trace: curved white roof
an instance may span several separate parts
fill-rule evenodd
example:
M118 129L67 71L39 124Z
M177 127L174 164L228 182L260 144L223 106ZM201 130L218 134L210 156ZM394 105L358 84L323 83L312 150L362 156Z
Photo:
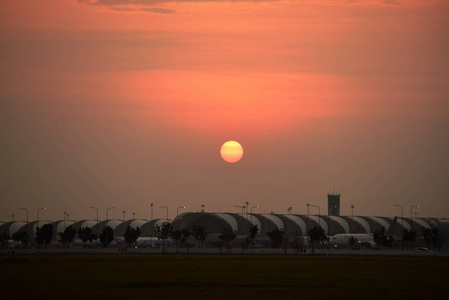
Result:
M338 216L329 216L329 218L333 220L342 226L345 232L345 233L349 233L350 229L349 230L349 225L346 220Z
M328 232L328 226L326 221L321 217L313 215L309 215L309 218L314 221L321 226L326 233Z
M66 228L71 225L75 223L71 221L65 221L65 224L64 221L59 221L57 225L56 226L56 231L55 231L56 233L63 232L64 232L65 228ZM54 225L56 224L54 223L53 223Z
M390 224L385 220L379 217L367 217L370 219L384 227L385 227L386 230L388 230L390 226Z
M261 215L271 221L279 230L283 230L284 229L284 225L281 219L278 217L274 215L270 214L263 214L265 215Z
M44 224L52 223L49 221L41 221L37 222L37 221L33 223L32 231L33 237L34 237L37 231L37 227L41 228Z
M26 222L17 221L10 224L9 229L9 235L11 236L18 231L24 226L26 226Z
M234 232L238 230L238 223L236 219L232 216L228 214L222 213L214 213L213 215L218 217L222 219L227 223L230 225Z
M368 222L364 219L360 217L353 217L352 219L357 222L364 228L366 233L370 233L371 232L370 230L370 226Z
M96 221L92 220L87 220L85 221L81 224L80 228L84 228L87 227L91 228L96 225Z
M260 229L259 230L261 229L261 225L260 220L255 216L257 215L249 214L244 214L244 218L248 220L248 221L254 225L258 225L256 226Z
M138 227L141 228L142 226L143 225L149 221L143 220L132 220L134 221L130 222L129 226L134 229Z
M120 220L108 220L105 225L105 227L108 226L112 228L113 229L114 229L118 226L124 222Z
M427 229L431 229L431 227L427 222L420 219L413 219L413 222L415 222L423 227Z
M287 214L288 215L283 215L287 218L291 220L300 227L301 230L304 236L305 235L307 234L306 224L299 216L295 215L291 215Z
M403 223L403 228L409 230L411 229L410 223L404 219L402 219L398 217L397 220L397 224L398 224L402 225ZM391 219L393 222L394 218L393 218L388 218Z

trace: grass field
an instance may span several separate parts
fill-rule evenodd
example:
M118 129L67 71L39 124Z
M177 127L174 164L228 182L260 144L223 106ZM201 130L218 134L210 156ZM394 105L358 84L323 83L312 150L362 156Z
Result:
M333 255L328 256L298 255L192 255L128 254L60 254L16 255L14 259L9 259L4 254L0 259L0 299L308 299L425 299L429 298L444 299L449 295L449 257L364 256L360 255L353 256Z

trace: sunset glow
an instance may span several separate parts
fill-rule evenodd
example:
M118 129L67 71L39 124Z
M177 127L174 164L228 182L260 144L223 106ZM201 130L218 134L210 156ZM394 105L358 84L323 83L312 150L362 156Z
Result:
M239 142L233 141L226 141L222 146L220 150L220 154L223 159L224 160L229 163L234 163L239 161L242 157L244 152L242 147Z
M164 0L1 0L0 5L0 163L3 176L0 221L7 222L19 207L34 209L46 206L45 217L57 219L62 215L51 206L87 219L90 206L116 207L110 218L118 218L120 211L147 211L149 201L168 207L185 206L195 211L203 204L211 211L236 211L229 199L249 199L266 212L293 207L302 214L311 198L324 208L327 193L333 189L342 194L342 210L349 211L352 203L360 214L394 216L393 202L406 206L419 203L421 216L436 216L447 210L449 166L449 84L449 0L276 0L272 1ZM218 147L229 139L241 141L245 148L245 158L235 165L224 163L218 155ZM223 159L232 163L242 158L239 148L230 147Z

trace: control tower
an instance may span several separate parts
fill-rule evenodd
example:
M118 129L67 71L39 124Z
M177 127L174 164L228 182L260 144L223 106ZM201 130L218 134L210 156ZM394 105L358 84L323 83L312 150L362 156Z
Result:
M328 194L328 216L340 216L340 194L336 194L335 193L331 194Z

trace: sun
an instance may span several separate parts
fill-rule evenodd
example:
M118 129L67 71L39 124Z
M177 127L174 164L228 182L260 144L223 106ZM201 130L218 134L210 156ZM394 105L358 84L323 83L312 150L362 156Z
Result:
M240 143L239 143L235 141L226 141L222 146L220 150L220 154L223 160L229 163L233 163L237 162L242 158L243 154L243 148Z

